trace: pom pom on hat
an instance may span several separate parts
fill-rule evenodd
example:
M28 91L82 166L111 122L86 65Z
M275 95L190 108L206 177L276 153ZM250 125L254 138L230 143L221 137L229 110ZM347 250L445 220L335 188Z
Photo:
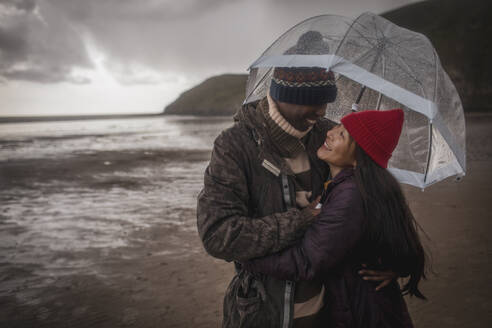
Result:
M369 110L349 114L342 118L341 122L352 137L363 150L381 167L386 168L389 160L398 143L399 138L401 134L404 118L404 112L400 109L394 109L381 111Z

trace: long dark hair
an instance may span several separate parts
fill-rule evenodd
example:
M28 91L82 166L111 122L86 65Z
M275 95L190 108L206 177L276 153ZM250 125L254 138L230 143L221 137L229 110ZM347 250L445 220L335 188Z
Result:
M366 218L364 230L364 253L368 260L394 271L403 276L410 276L407 282L402 288L403 294L409 294L425 299L424 295L419 291L418 286L421 279L425 277L427 255L422 245L417 231L419 227L407 203L400 185L390 172L376 164L365 152L360 146L356 145L355 155L357 163L354 174L355 179L360 191Z

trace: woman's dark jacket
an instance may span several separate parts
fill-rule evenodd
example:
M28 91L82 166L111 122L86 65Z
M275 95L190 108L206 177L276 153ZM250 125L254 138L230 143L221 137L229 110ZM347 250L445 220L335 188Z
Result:
M281 279L300 280L307 280L320 277L325 285L325 308L329 314L325 321L331 323L326 327L360 327L383 328L413 327L397 282L393 281L391 285L376 292L374 284L362 279L358 273L364 260L363 254L364 247L363 236L364 216L362 200L353 176L353 169L343 169L328 186L327 195L320 214L297 244L275 254L247 262L244 266L248 271L258 272Z
M259 102L245 106L235 115L235 124L220 134L215 141L210 163L205 172L204 187L198 198L197 213L197 226L200 237L207 252L217 258L235 262L237 271L226 292L223 311L224 315L223 327L238 328L242 327L287 328L292 327L293 304L296 284L291 281L282 280L267 276L258 277L242 269L238 263L277 252L284 248L297 242L314 218L309 211L296 209L295 204L295 189L294 174L279 154L269 135L262 111L268 108L266 98ZM323 143L326 137L326 132L335 124L323 118L316 123L305 138L305 147L310 161L313 193L312 199L319 196L323 189L323 183L328 178L329 170L326 164L317 158L316 151Z

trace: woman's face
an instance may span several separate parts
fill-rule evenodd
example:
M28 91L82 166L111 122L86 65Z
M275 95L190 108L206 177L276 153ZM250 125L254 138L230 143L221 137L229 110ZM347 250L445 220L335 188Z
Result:
M327 132L324 144L318 149L317 154L318 158L332 165L339 167L355 166L356 162L355 157L355 148L356 144L343 125L341 124L336 126Z

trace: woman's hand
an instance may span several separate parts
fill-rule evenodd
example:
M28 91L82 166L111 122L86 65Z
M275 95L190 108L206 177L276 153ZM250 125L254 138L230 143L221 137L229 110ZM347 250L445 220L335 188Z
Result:
M321 206L318 206L319 203L321 199L321 196L319 196L311 202L306 208L310 211L313 216L316 216L320 214L321 210Z
M367 265L363 264L362 265L364 269L360 270L359 271L358 273L363 277L361 278L367 281L374 281L381 282L376 288L375 290L378 291L391 283L394 278L395 280L398 276L396 273L390 270L386 271L382 271L372 270L367 269Z

